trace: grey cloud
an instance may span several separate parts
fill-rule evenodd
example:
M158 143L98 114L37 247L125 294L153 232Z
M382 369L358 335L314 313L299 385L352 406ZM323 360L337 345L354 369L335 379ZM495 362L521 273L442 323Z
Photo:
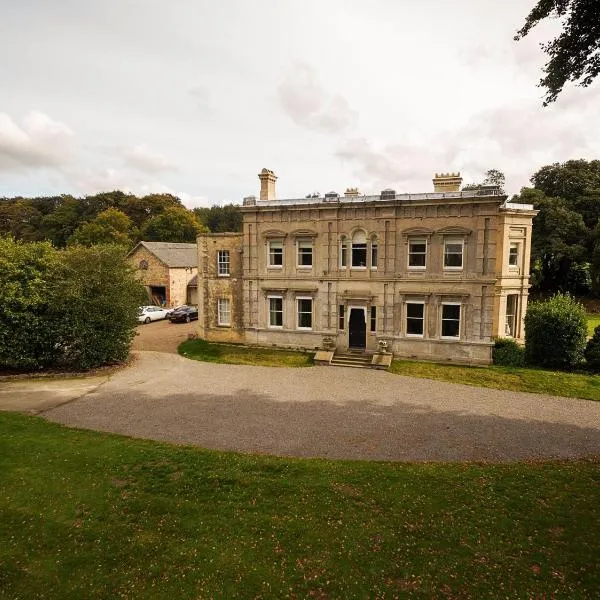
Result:
M0 171L18 171L49 167L57 167L69 162L72 157L74 142L74 134L68 126L52 119L47 115L39 111L31 111L24 117L21 127L7 113L0 113Z
M315 70L307 64L295 64L287 73L283 82L278 86L277 93L279 102L286 113L295 123L309 129L326 133L340 133L352 129L358 121L358 113L352 109L346 99L340 93L329 93L320 84Z
M169 171L173 171L177 168L160 154L152 151L144 144L139 144L126 153L125 165L131 168L141 171L149 173Z

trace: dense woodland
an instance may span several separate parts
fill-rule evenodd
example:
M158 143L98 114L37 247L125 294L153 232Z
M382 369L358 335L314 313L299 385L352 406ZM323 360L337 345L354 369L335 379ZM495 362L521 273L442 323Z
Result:
M103 243L116 243L130 248L141 239L152 241L194 242L199 232L241 231L241 212L235 204L188 210L177 197L167 194L152 194L141 197L116 191L78 198L68 195L32 198L0 198L0 234L24 241L49 241L57 248L78 244L88 246ZM569 292L579 296L600 296L600 161L580 159L544 166L531 177L531 185L512 198L513 202L532 203L540 212L535 219L532 247L532 277L533 291L544 295L558 291ZM503 183L504 177L500 171L490 170L485 182Z

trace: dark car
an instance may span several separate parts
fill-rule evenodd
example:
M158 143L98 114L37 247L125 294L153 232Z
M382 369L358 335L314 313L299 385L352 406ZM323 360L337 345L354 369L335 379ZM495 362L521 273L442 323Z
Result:
M169 313L167 317L171 323L180 322L189 322L192 320L198 320L198 311L197 307L189 306L182 306L175 309Z

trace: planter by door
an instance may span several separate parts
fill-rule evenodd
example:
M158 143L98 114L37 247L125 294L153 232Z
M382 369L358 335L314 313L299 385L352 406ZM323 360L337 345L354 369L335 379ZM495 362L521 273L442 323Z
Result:
M366 324L365 313L362 308L353 308L350 310L349 321L349 348L360 348L364 349L366 346Z

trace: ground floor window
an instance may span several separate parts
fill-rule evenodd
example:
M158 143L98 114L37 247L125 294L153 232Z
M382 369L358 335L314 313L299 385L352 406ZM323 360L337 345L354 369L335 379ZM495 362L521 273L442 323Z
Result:
M506 315L505 334L506 336L515 337L517 336L517 316L518 298L518 294L511 294L507 296L506 305Z
M269 327L283 327L283 297L268 297L269 305Z
M443 338L460 338L461 305L457 303L444 303L442 306L442 313L441 336Z
M370 331L372 332L376 332L376 330L377 310L375 306L371 306L370 313Z
M226 298L218 298L218 326L231 326L231 314L230 299Z
M312 298L297 298L297 327L300 329L312 329L312 308L313 302Z
M345 329L345 306L343 305L339 305L338 318L339 320L338 327L341 331Z
M406 335L411 336L417 336L422 337L424 333L424 303L420 302L406 302Z

